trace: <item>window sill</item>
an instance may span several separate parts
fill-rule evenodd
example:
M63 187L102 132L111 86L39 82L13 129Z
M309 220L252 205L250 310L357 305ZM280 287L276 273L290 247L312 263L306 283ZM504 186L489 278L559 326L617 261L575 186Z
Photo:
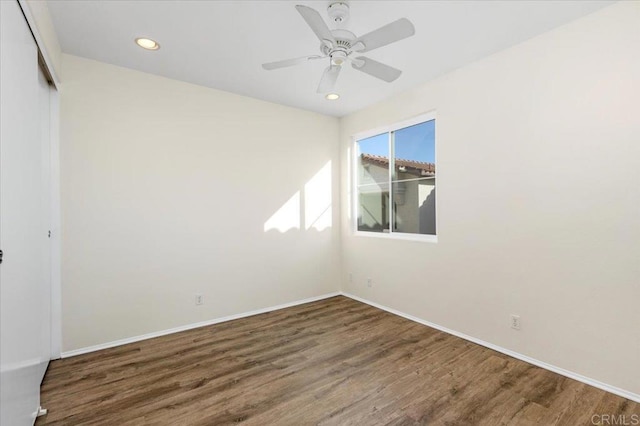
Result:
M433 243L438 243L437 235L416 234L400 233L399 232L393 233L384 233L374 232L360 231L356 231L352 234L357 237L378 238L382 239L401 240L415 241Z

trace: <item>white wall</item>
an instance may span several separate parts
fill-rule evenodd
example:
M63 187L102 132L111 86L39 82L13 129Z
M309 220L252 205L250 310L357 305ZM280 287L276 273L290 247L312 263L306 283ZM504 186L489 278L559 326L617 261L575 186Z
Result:
M219 91L63 54L61 102L61 154L63 325L63 352L333 292L339 290L339 229L331 224L338 222L338 119ZM205 305L195 306L196 293L204 294ZM292 197L300 202L287 204Z
M526 42L462 68L408 92L344 118L341 123L342 193L343 287L347 292L602 382L640 395L640 108L640 2L621 2ZM437 110L438 199L437 208L438 243L424 243L352 236L349 207L348 154L350 135L410 118L432 110ZM521 315L522 331L509 329L509 314ZM366 277L374 278L373 288L366 287Z

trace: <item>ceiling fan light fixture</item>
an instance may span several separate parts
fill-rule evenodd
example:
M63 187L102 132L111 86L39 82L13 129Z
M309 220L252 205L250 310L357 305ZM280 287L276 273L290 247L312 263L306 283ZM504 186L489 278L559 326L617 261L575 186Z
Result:
M325 98L328 100L335 100L339 99L340 95L336 93L330 93L325 96Z
M346 53L342 51L336 51L331 54L331 63L334 65L340 66L341 65L346 61L347 57Z
M135 43L139 46L147 50L157 50L161 47L160 46L157 42L151 39L147 38L135 38Z

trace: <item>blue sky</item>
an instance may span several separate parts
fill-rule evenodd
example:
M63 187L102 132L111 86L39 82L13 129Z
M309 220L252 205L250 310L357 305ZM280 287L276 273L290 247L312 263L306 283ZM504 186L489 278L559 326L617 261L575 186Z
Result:
M395 158L425 162L435 162L435 120L433 120L395 131ZM360 153L365 153L389 157L388 137L386 133L358 141L359 143Z

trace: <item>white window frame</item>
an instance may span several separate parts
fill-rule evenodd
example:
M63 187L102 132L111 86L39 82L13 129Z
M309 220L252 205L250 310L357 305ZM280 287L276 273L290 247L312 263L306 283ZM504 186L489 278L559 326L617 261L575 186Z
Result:
M416 241L437 243L438 239L438 235L393 232L392 219L392 207L390 207L390 227L389 232L380 232L362 231L358 230L358 151L357 141L385 133L391 134L391 133L401 129L429 121L436 120L437 127L436 112L432 111L401 122L359 133L352 135L351 146L350 150L351 154L351 223L352 231L354 236L387 239ZM389 169L392 171L394 155L392 137L389 137ZM438 223L439 218L438 209L438 191L435 192L435 208L436 234L439 230ZM392 173L389 173L389 205L393 207ZM434 156L436 167L438 171L437 150L438 141L436 128L436 137L434 143Z

